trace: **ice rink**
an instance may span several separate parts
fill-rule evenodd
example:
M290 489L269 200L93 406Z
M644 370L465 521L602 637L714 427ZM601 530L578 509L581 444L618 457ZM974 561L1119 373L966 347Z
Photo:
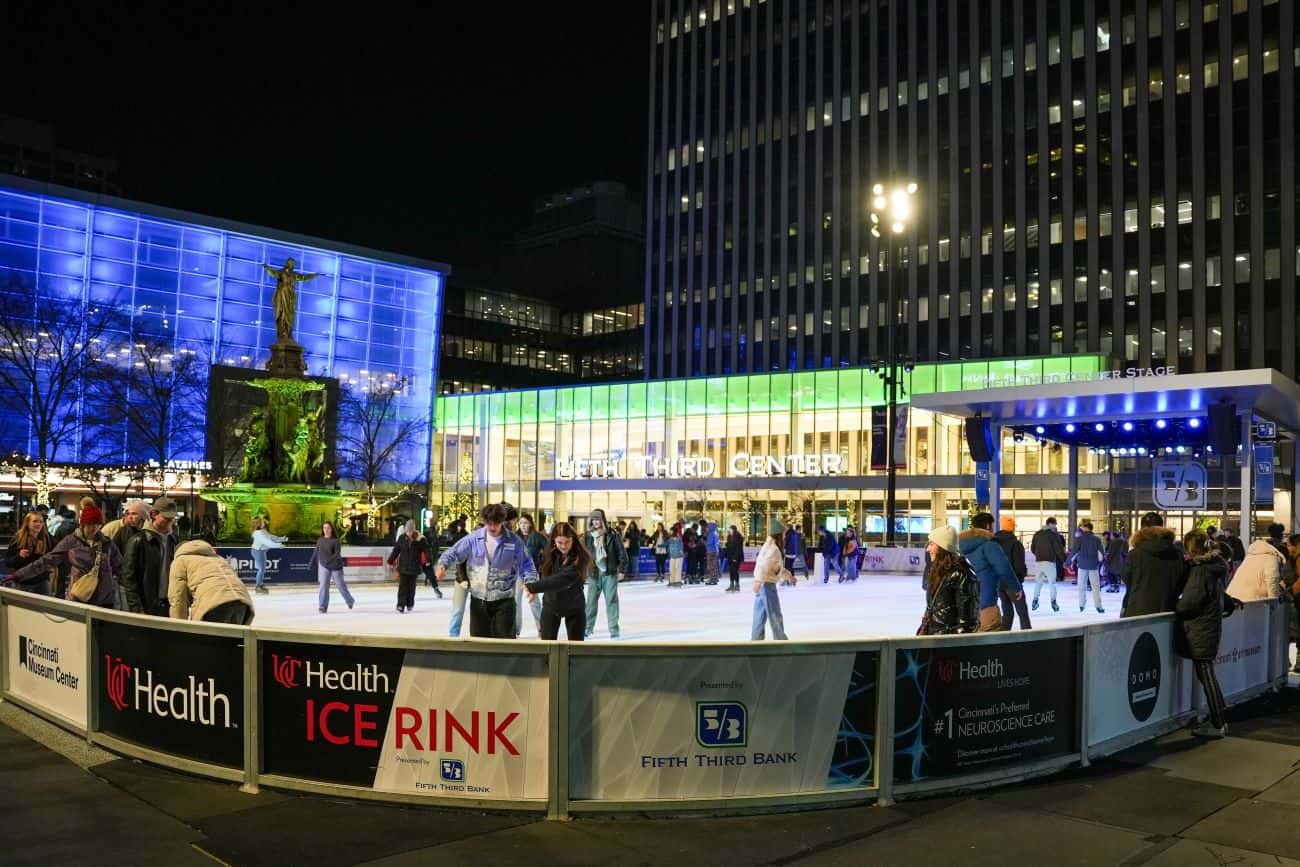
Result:
M913 635L925 608L919 575L897 576L872 574L861 576L855 584L819 583L779 588L787 633L791 640L852 639ZM444 599L437 599L429 586L419 585L414 612L396 613L396 583L354 585L355 607L350 611L334 590L327 615L317 613L316 590L305 585L270 587L270 594L254 596L256 626L336 633L434 637L447 637L451 606L450 583L442 585ZM691 585L671 590L664 584L641 580L620 584L620 640L648 642L720 642L749 640L753 605L752 580L742 576L741 593L725 593L726 578L717 586ZM1122 594L1102 592L1105 614L1097 614L1090 605L1080 614L1077 590L1074 584L1057 585L1060 613L1052 613L1045 587L1039 611L1030 613L1034 627L1070 626L1118 618ZM609 639L602 599L593 640ZM521 638L536 638L536 626L527 612ZM468 638L468 616L461 635ZM1029 595L1035 585L1026 584Z

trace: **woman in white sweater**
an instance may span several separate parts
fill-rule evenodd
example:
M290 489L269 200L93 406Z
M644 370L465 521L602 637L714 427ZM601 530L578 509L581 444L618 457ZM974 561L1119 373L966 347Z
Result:
M1227 588L1227 594L1243 602L1277 598L1280 594L1281 582L1284 560L1282 554L1266 540L1256 540L1250 546L1244 560L1237 570Z
M269 593L263 584L265 576L267 559L267 551L276 548L281 548L286 539L275 535L269 532L269 522L264 518L259 516L253 519L251 551L256 568L255 591L260 594Z
M765 625L770 624L774 640L787 640L777 589L777 582L790 576L785 569L781 533L773 533L764 543L757 557L754 570L754 587L755 599L751 640L765 640Z

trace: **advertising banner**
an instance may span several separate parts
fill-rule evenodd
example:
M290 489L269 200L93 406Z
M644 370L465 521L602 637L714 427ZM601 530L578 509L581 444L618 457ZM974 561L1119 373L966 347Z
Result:
M874 749L879 653L865 651L809 656L572 657L570 664L570 797L575 799L634 800L710 798L812 792L875 785Z
M861 549L860 571L890 574L919 574L924 571L925 548L876 548L868 547Z
M261 644L263 772L403 793L491 799L547 798L549 688L545 657L422 651L266 641Z
M241 638L168 631L131 624L95 621L95 664L100 667L96 691L97 729L121 739L178 756L230 767L243 767L243 642Z
M1088 744L1094 745L1177 716L1190 709L1190 669L1183 665L1175 652L1174 638L1175 622L1169 619L1155 622L1143 621L1126 626L1124 621L1089 634L1087 640L1090 654L1088 683L1089 695Z
M894 782L912 783L981 772L999 765L1025 763L1078 751L1078 688L1076 675L1079 639L1063 638L993 645L948 645L897 651L897 678L895 690Z
M313 547L285 547L268 550L265 579L269 582L282 584L295 583L317 584L318 576L310 566ZM345 576L349 584L388 581L385 558L392 548L343 546ZM216 549L218 554L225 558L242 580L253 582L256 576L256 565L249 547L222 547Z
M882 406L871 407L870 466L872 470L886 470L885 439L888 426L887 419L887 408Z
M83 729L87 726L86 629L84 622L70 620L49 612L27 609L8 603L5 607L9 647L5 653L10 693Z
M1223 629L1218 655L1214 661L1216 674L1223 696L1231 702L1233 696L1269 681L1268 665L1269 659L1268 644L1270 612L1270 602L1254 602L1246 605L1222 621Z
M1272 506L1274 501L1274 447L1272 443L1266 444L1257 444L1253 446L1254 466L1255 494L1254 501L1257 506Z

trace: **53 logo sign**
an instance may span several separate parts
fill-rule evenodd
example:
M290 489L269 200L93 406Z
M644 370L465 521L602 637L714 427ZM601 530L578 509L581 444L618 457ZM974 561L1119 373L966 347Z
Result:
M743 747L747 745L747 709L742 702L701 702L696 704L696 740L703 748L722 748Z

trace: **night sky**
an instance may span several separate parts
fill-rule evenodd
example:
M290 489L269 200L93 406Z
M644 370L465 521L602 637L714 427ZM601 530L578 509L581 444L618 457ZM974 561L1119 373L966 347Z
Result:
M170 12L144 14L125 4L64 4L16 0L0 14L0 55L5 81L0 112L55 124L59 145L117 158L120 182L127 198L463 265L488 261L529 221L534 200L599 178L624 182L640 201L644 188L649 36L649 4L636 0L556 4L435 1L423 13L380 14L387 4L344 4L348 14L322 14L323 2L285 10L232 11L224 4L175 4Z

